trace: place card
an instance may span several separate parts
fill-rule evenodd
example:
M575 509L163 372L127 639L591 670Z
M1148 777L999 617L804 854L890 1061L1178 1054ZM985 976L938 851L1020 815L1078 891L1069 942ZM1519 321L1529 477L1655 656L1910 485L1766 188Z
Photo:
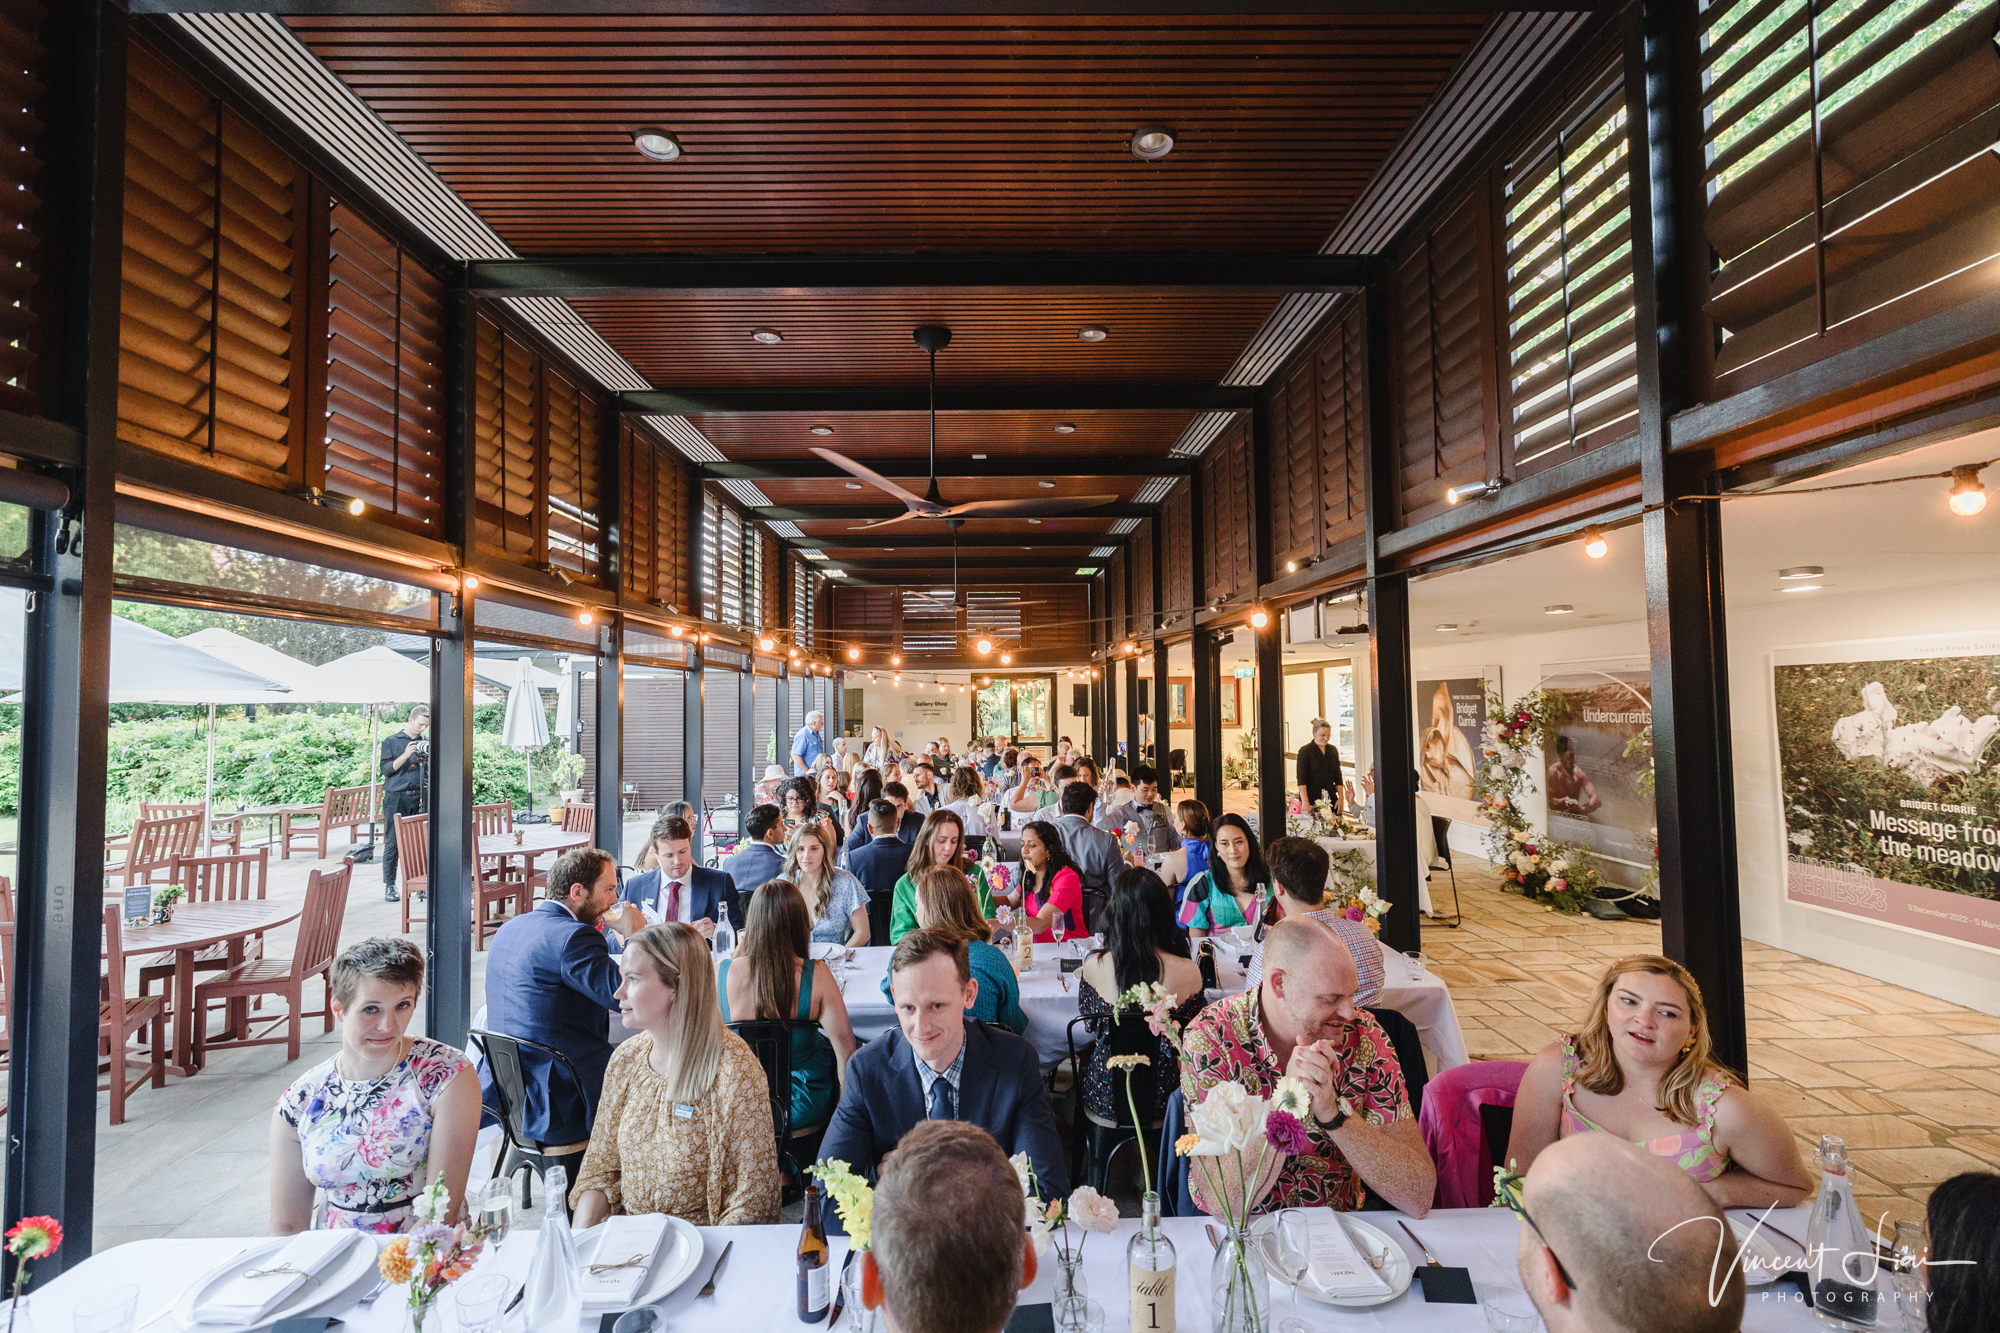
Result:
M1005 1327L1005 1333L1054 1333L1053 1307L1051 1303L1017 1304Z
M1425 1303L1477 1304L1468 1268L1443 1266L1432 1267L1426 1264L1414 1267L1414 1277L1423 1286Z
M585 1306L630 1305L647 1276L668 1224L664 1214L634 1216L618 1215L605 1221L590 1259L584 1266L582 1294Z
M1388 1292L1387 1285L1360 1251L1353 1238L1330 1210L1316 1210L1310 1215L1308 1228L1309 1274L1315 1286L1328 1297L1345 1298L1378 1295Z

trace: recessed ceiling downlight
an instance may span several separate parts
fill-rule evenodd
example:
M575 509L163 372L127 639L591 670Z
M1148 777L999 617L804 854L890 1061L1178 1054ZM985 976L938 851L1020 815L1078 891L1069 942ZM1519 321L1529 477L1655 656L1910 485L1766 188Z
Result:
M809 431L816 436L829 436L833 434L833 427L823 424L815 424L809 428Z
M1109 335L1108 330L1105 326L1089 325L1079 329L1077 333L1078 339L1087 343L1100 343L1106 340Z
M1133 155L1143 161L1157 161L1169 155L1175 146L1175 136L1170 128L1157 124L1144 124L1134 130L1129 141L1129 148Z
M1813 565L1802 565L1778 570L1778 578L1782 580L1801 580L1818 578L1824 576L1824 567Z
M1058 423L1053 428L1055 433L1062 434L1067 434L1074 433L1076 429L1075 425L1071 423Z
M755 342L766 345L774 345L782 343L784 337L777 331L767 327L760 327L752 330L751 337Z
M674 134L655 128L643 128L633 132L632 141L639 152L650 160L658 162L673 162L682 155L682 147Z

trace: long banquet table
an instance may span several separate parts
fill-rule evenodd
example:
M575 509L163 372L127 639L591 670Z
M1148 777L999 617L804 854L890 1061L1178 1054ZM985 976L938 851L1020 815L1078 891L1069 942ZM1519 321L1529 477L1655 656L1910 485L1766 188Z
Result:
M788 1225L703 1228L704 1254L692 1277L660 1305L669 1327L677 1331L798 1330L793 1278L798 1226ZM93 1256L30 1296L25 1303L37 1329L69 1329L73 1307L117 1284L140 1287L139 1318L145 1319L248 1243L245 1239L153 1240L131 1242ZM1520 1284L1516 1262L1519 1222L1505 1209L1437 1210L1412 1226L1443 1264L1469 1267L1476 1295ZM1378 1329L1472 1331L1486 1328L1480 1305L1427 1305L1418 1282L1382 1306L1342 1310L1302 1300L1307 1323L1317 1330ZM1179 1333L1208 1333L1211 1253L1200 1218L1172 1218L1161 1223L1176 1247L1176 1320ZM1123 1252L1138 1223L1127 1218L1116 1235L1091 1237L1083 1252L1088 1297L1102 1306L1108 1332L1128 1327ZM1742 1326L1746 1333L1777 1333L1818 1327L1794 1284L1781 1282L1751 1289ZM343 1330L388 1333L403 1327L399 1288L390 1288L377 1302L338 1312ZM519 1229L473 1270L525 1278L536 1239L532 1229ZM1380 1212L1363 1215L1400 1244L1416 1268L1424 1257L1395 1224L1399 1214ZM1810 1206L1775 1212L1770 1221L1793 1236L1805 1236ZM734 1246L711 1299L696 1294L726 1242ZM1022 1304L1046 1303L1052 1298L1047 1265L1021 1297ZM442 1333L455 1333L461 1326L446 1294L440 1320L426 1321ZM171 1316L138 1327L142 1333L163 1333L176 1327ZM1282 1285L1272 1287L1280 1317L1290 1312ZM595 1333L601 1316L592 1313L579 1326L578 1333ZM845 1258L845 1239L834 1238L834 1264ZM495 1331L519 1329L518 1309L514 1323L495 1324Z
M1404 957L1378 943L1384 954L1385 985L1374 1006L1394 1009L1410 1019L1439 1070L1470 1062L1448 987L1429 970L1416 982L1408 979ZM1035 1044L1045 1067L1067 1057L1067 1025L1078 1013L1077 975L1061 973L1057 956L1078 957L1079 943L1067 940L1064 945L1036 944L1034 970L1019 978L1022 1008L1029 1025L1027 1037ZM869 1041L897 1025L893 1007L879 988L893 950L886 946L857 949L843 979L842 995L857 1037ZM1243 989L1244 971L1235 948L1223 948L1217 953L1217 978L1226 994Z

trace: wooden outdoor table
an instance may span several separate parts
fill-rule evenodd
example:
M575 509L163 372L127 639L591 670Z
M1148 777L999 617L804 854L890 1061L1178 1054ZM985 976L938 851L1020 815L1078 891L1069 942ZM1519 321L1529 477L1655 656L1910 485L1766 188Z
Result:
M271 842L271 826L274 822L278 825L280 836L277 844L282 848L289 848L292 819L300 816L319 814L324 808L323 803L306 804L281 804L250 807L233 813L246 820L256 818L266 820L267 844Z
M523 879L533 879L535 862L540 856L592 845L595 836L588 832L568 832L555 825L528 825L514 831L482 835L477 839L477 853L480 858L497 857L521 859Z
M123 938L128 953L136 954L165 949L174 953L173 1053L166 1070L187 1078L199 1070L194 1058L194 1015L195 957L200 950L219 943L226 946L229 967L243 962L246 937L293 921L301 915L303 902L268 899L248 899L176 904L173 919L166 924L127 930ZM237 1002L231 1002L231 1023L237 1023Z

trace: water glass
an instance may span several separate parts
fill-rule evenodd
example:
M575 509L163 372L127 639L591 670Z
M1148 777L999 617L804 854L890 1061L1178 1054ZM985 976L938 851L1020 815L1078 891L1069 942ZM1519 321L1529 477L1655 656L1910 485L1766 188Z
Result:
M652 1333L664 1325L664 1317L658 1309L649 1306L632 1309L619 1316L613 1326L613 1333Z
M1894 1267L1893 1278L1902 1327L1908 1333L1922 1333L1927 1327L1928 1284L1924 1265L1928 1262L1929 1252L1925 1224L1922 1220L1906 1219L1895 1222L1893 1242Z
M500 1313L500 1307L513 1290L513 1279L501 1274L488 1274L484 1276L469 1276L452 1285L459 1326L469 1333L476 1333L487 1328Z
M1422 951L1404 951L1403 956L1407 978L1412 983L1421 981L1424 976L1429 960Z
M1102 1305L1084 1298L1074 1297L1059 1303L1054 1312L1054 1325L1059 1333L1103 1333L1105 1317Z
M485 1243L496 1248L505 1240L510 1231L513 1212L513 1180L507 1177L496 1177L486 1182L479 1195L476 1223L491 1230Z
M1538 1312L1526 1294L1518 1288L1500 1287L1489 1292L1482 1302L1486 1323L1492 1333L1535 1333L1541 1326Z
M124 1333L132 1327L140 1294L137 1285L120 1285L111 1288L75 1308L72 1317L75 1333Z

